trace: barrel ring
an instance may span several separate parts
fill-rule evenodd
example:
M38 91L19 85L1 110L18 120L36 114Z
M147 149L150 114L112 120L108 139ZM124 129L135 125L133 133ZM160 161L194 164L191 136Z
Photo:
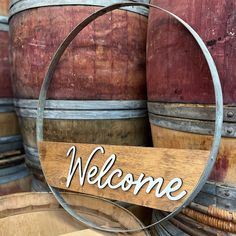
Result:
M46 0L39 0L41 1L35 0L12 0L10 4L10 13L9 11L10 18L14 15L20 12L31 9L42 7L47 7L52 6L50 7L57 6L71 6L69 5L78 6L93 6L102 7L107 6L111 4L119 3L121 1L119 0L69 0L52 0L54 1ZM137 7L133 6L135 7L130 7L122 8L122 10L126 10L130 12L137 13L146 16L148 16L148 12L147 8L143 7L141 8ZM141 0L142 2L147 3L150 1L148 0Z
M163 116L150 113L149 114L149 120L151 124L156 125L160 127L178 131L192 133L206 135L213 135L214 133L214 122L210 121L196 120L180 118L167 116ZM236 123L230 123L224 122L222 128L222 135L223 137L232 138L236 138Z
M194 201L195 203L200 204L206 206L212 205L222 209L227 210L236 211L236 203L235 205L236 199L236 188L232 186L214 182L208 181L205 185L201 191L197 196Z
M22 139L20 135L16 135L12 136L8 136L0 137L0 152L6 152L16 150L23 149L22 143Z
M215 106L213 105L191 104L175 103L153 102L148 102L148 112L157 115L166 116L178 118L183 118L187 119L213 121L215 120ZM224 119L223 117L224 122L231 122L236 123L236 106L232 105L224 105Z
M223 120L223 102L222 91L218 73L213 59L202 39L187 23L177 16L170 12L155 5L135 2L128 2L124 3L117 3L101 9L89 16L84 21L77 25L65 39L59 47L52 59L42 85L39 98L37 122L36 121L37 141L40 142L43 138L43 117L47 91L57 65L65 50L71 42L78 34L81 30L98 17L103 15L106 13L124 6L137 6L152 7L162 11L172 16L188 30L197 42L203 53L208 64L211 74L214 87L216 106L215 133L211 152L208 159L206 167L196 187L193 192L183 204L174 211L157 222L142 228L130 230L123 230L111 228L105 228L97 225L85 219L76 213L65 201L58 190L49 185L50 189L63 208L73 217L87 226L99 230L106 232L120 233L129 232L135 232L143 230L164 222L172 218L180 212L194 199L206 182L215 163L220 144L221 136L221 131Z
M110 120L119 119L142 118L147 117L146 102L145 100L95 100L90 100L87 102L80 100L48 100L46 104L45 109L44 118L51 119L55 119L56 116L60 120L66 120L64 119L73 120L91 120L108 119ZM37 110L38 100L24 99L20 99L14 101L16 111L18 116L22 117L33 118L37 118Z
M8 17L2 16L0 16L0 31L4 31L8 32L9 30L8 21Z

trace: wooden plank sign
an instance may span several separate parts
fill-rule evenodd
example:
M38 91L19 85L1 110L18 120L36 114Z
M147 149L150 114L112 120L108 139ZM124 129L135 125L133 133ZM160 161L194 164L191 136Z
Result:
M48 184L61 189L90 194L115 200L124 201L130 203L167 211L172 211L182 204L197 185L206 165L209 154L209 151L195 150L171 149L139 147L89 144L77 144L57 142L50 142L44 141L39 143L39 151L42 165Z

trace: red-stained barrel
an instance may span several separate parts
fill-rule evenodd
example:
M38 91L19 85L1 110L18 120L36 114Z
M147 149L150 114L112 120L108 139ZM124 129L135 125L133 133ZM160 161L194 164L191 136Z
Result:
M44 132L46 140L52 140L73 142L146 146L150 144L150 135L146 104L146 70L145 66L146 56L147 10L139 7L129 7L122 10L117 10L103 16L86 27L71 44L65 52L56 70L48 95L49 100L46 105L45 120L45 128ZM10 11L10 32L12 67L16 110L19 116L24 143L27 156L27 163L34 172L37 178L41 180L40 166L37 149L35 123L37 112L37 101L42 82L51 59L56 50L62 41L75 26L92 13L101 7L119 1L81 1L77 0L72 2L68 0L52 1L45 0L41 1L20 0L12 1Z
M214 94L212 82L208 66L200 49L190 34L177 21L165 14L151 9L149 17L147 49L147 79L149 119L151 124L153 144L157 147L211 150L215 115ZM205 0L189 1L185 0L175 1L154 0L151 2L172 12L190 24L203 39L214 59L219 73L222 86L224 101L224 120L221 145L217 160L208 182L188 210L183 211L184 216L180 216L169 224L165 224L166 229L173 232L173 224L177 226L190 235L195 235L192 228L197 227L201 235L208 235L213 232L217 233L221 231L236 232L235 222L230 216L235 215L236 185L236 98L236 69L235 65L236 59L236 2L231 0L223 0L211 1ZM154 219L160 218L160 214L154 214Z

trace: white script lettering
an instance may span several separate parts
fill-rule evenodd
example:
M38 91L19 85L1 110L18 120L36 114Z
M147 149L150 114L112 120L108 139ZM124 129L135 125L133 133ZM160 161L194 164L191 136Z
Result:
M149 193L156 187L155 191L155 195L158 199L166 195L169 200L175 201L179 200L184 197L188 193L185 190L174 196L172 194L177 191L181 188L183 184L182 179L178 178L173 178L163 190L164 178L160 177L156 179L150 176L145 178L145 174L141 173L138 179L136 181L132 173L128 173L123 178L123 171L120 169L114 169L109 175L108 173L111 169L115 163L117 158L115 154L113 154L106 160L101 169L94 165L89 169L90 164L96 153L100 152L101 154L105 154L104 148L100 146L96 147L91 153L86 163L84 168L82 168L82 158L79 156L75 163L76 153L76 147L72 146L67 153L68 158L72 153L72 156L69 170L66 185L67 188L69 188L74 175L78 168L80 186L84 185L86 179L89 184L93 185L97 184L99 189L103 189L106 187L113 189L121 188L124 192L130 190L133 185L134 187L133 194L136 196L146 183L147 185L145 193ZM112 183L115 177L122 180L115 185L112 184ZM103 178L106 178L104 182Z

